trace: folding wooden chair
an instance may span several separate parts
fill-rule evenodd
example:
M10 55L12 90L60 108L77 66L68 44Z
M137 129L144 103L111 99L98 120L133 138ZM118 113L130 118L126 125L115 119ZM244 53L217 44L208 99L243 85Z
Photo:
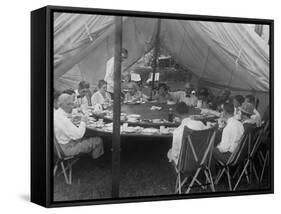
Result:
M226 174L228 182L229 190L232 191L232 182L233 178L237 175L241 166L248 156L249 146L251 141L253 128L249 128L244 134L239 144L233 152L226 163L223 162L219 160L216 160L217 165L220 167L219 171L217 174L215 181L215 185L217 185L221 179L224 174ZM248 182L249 184L249 181L248 172L246 168L245 173ZM232 176L230 172L231 168L236 168L236 169Z
M180 194L182 193L182 189L187 182L188 178L193 178L189 184L185 193L190 193L191 188L195 187L195 182L201 187L209 186L214 193L215 189L210 169L210 166L213 148L216 133L215 129L211 129L199 131L194 131L186 127L185 126L182 140L182 144L180 153L178 163L175 167L177 173L176 190L175 192ZM199 182L199 178L200 172L206 179L205 183Z
M54 137L54 153L56 157L56 159L54 167L54 173L53 171L54 176L56 176L56 172L59 167L61 167L61 171L59 172L57 176L64 174L64 176L66 184L71 184L72 182L72 167L79 159L79 155L75 156L65 156L55 136Z
M249 147L250 150L246 160L242 171L237 181L235 186L234 186L233 190L236 190L243 176L246 175L248 167L251 171L252 168L254 172L254 174L258 182L260 180L258 175L257 174L256 168L254 164L253 160L257 153L259 147L262 141L261 140L264 134L264 127L260 127L262 128L256 128L258 129L254 130L253 138L253 142L252 146Z
M258 149L258 151L257 156L261 167L261 171L259 179L259 182L262 182L264 175L265 170L269 165L269 149L270 149L268 140L270 136L269 120L265 122L263 128L263 133L261 139L261 143Z

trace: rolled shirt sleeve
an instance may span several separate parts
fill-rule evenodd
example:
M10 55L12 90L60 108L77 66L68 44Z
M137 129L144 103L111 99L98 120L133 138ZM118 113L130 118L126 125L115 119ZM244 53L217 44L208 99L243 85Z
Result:
M80 139L84 136L86 129L86 123L81 121L78 128L72 122L67 116L65 112L61 109L58 110L57 109L54 115L54 128L55 134L57 139L60 144L65 144L69 143L70 140L76 140Z
M86 128L86 123L84 122L80 122L80 123L79 127L76 127L69 119L69 124L68 122L67 127L65 127L64 131L67 136L73 140L77 140L82 138L84 136Z

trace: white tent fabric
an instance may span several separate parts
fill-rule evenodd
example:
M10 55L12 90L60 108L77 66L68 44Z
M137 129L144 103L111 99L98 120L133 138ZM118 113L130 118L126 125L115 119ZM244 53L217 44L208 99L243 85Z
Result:
M249 91L268 92L269 88L269 47L267 43L255 33L248 25L244 24L213 22L190 21L186 20L161 19L160 46L170 53L178 63L192 71L195 76L204 82L220 86L228 86L234 89ZM114 44L114 16L91 15L64 13L56 17L54 24L54 78L55 86L59 87L77 87L78 79L86 79L94 86L99 79L103 79L105 72L105 67L107 60L113 56ZM127 49L129 53L129 57L124 65L123 70L133 64L148 51L152 49L155 40L157 19L129 17L125 17L123 23L123 47Z
M80 76L80 80L84 79L89 81L94 86L97 84L98 80L104 78L106 67L106 62L113 56L114 50L114 18L110 16L76 15L67 13L61 15L55 20L54 33L54 83L57 88L64 88L64 86L68 85L68 87L76 88L79 81L70 80L69 71L71 70L73 76ZM134 18L124 18L123 31L123 46L129 51L129 57L123 65L125 69L133 64L149 50L146 48L152 48L152 43L155 33L156 19ZM75 72L73 71L73 67L76 67Z

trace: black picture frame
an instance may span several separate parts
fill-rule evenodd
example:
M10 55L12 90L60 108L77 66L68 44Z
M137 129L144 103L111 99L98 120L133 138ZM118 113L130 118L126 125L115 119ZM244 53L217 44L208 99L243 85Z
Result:
M198 198L262 194L274 193L274 90L274 21L266 19L257 19L230 17L209 16L165 13L115 10L87 8L52 6L47 6L31 12L31 202L47 207L55 207L85 205L136 202ZM120 16L133 16L151 18L183 19L188 20L237 23L260 24L270 25L270 33L269 43L270 51L270 94L269 98L270 104L270 140L271 144L270 157L270 188L263 190L251 190L234 192L212 193L181 195L171 195L144 197L116 198L96 200L78 201L69 201L57 202L53 201L52 164L53 143L49 143L53 141L53 100L52 96L53 84L53 12L93 14ZM120 138L120 134L116 131L120 125L118 120L113 135L116 139ZM121 159L117 152L113 157L117 162ZM118 152L119 146L115 147L113 142L113 150ZM120 166L116 164L117 175ZM116 96L120 98L120 89Z

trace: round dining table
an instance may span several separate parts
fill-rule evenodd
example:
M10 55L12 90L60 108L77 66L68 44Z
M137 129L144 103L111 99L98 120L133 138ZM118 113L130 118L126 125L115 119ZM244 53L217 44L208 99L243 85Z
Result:
M139 120L132 122L126 119L120 120L121 124L127 123L129 127L137 127L158 129L160 131L153 133L147 133L136 131L138 132L132 132L120 131L120 136L133 137L139 137L162 138L172 138L172 130L180 125L180 123L175 121L169 122L168 119L170 111L174 113L175 111L175 105L170 105L162 103L150 102L144 103L127 103L121 105L121 113L128 115L126 116L133 115L139 115ZM99 136L112 136L112 130L106 130L102 127L88 127L87 130L88 135ZM92 115L97 119L103 119L105 123L113 123L113 118L103 114L97 114ZM190 115L200 115L201 109L190 107ZM161 133L159 127L163 126L171 131L168 133ZM112 111L112 106L106 110Z

